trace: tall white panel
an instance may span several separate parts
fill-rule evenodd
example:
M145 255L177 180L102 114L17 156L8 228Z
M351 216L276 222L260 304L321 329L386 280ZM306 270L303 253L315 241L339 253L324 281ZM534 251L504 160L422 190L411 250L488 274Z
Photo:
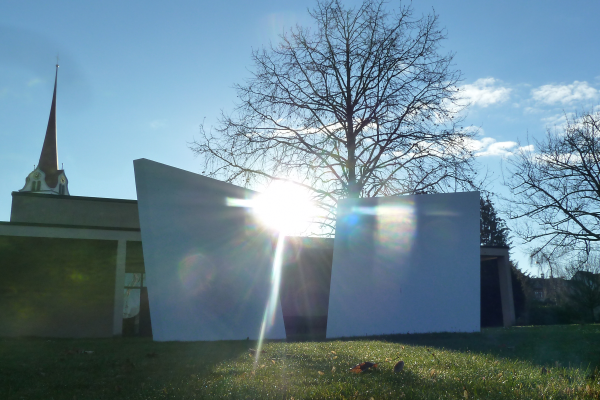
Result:
M274 236L256 223L249 208L228 206L228 199L246 199L252 197L253 192L240 187L144 159L134 161L141 232L154 340L161 341L223 340L258 339L271 289L272 264L275 247ZM271 339L285 339L285 331L280 304L278 300L274 314L269 321L265 337Z
M337 217L327 330L327 338L352 336L405 333L443 332L472 332L480 330L480 260L479 237L479 192L440 194L344 200L339 203Z

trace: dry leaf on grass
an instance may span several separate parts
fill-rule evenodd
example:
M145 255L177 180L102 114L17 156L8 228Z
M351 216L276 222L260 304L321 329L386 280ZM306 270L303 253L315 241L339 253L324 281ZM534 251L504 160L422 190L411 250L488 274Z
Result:
M354 366L354 367L350 369L350 371L356 373L360 373L367 370L371 368L377 368L378 364L370 362L364 362Z

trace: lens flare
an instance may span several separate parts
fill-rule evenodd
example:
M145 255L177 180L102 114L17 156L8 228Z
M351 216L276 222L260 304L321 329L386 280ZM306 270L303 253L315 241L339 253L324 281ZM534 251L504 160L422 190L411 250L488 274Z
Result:
M317 215L319 210L311 200L308 190L290 182L277 180L272 182L268 189L264 192L251 199L244 199L226 198L226 205L232 207L242 207L249 208L252 212L263 225L278 232L278 237L273 262L271 278L271 291L267 301L259 335L254 368L258 365L262 347L266 333L274 323L279 301L279 294L281 281L285 236L301 235L307 231Z
M317 214L318 210L311 200L308 190L298 185L285 181L274 181L265 192L257 196L253 201L253 211L265 225L289 236L294 235L300 235L306 231Z
M264 313L260 331L254 366L256 369L260 357L263 341L268 328L274 324L276 310L279 299L279 292L281 280L281 272L283 261L283 254L285 239L285 235L280 233L277 242L277 244L273 261L273 266L271 280L271 292Z
M215 269L210 260L210 259L200 252L196 252L188 256L179 262L178 267L178 275L184 290L188 293L196 294L205 290L210 287L214 279L214 271Z

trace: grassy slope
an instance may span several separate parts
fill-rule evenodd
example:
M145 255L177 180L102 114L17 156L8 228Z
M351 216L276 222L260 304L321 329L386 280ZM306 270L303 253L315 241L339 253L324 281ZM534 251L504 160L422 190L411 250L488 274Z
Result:
M558 326L484 330L482 334L433 334L318 342L268 343L256 367L247 349L256 345L252 342L231 342L157 343L142 339L86 340L0 339L0 399L17 399L208 398L222 397L241 398L391 398L423 399L454 398L596 398L600 393L598 377L589 377L600 362L600 325ZM348 372L349 368L363 361L379 362L379 369L357 374ZM398 356L406 362L405 371L395 375L392 370ZM541 372L543 366L549 371L546 375Z

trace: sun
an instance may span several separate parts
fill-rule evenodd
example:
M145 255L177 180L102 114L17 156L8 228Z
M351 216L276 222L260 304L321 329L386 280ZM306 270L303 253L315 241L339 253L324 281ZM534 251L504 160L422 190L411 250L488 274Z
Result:
M253 211L264 224L271 228L276 230L285 235L290 236L301 235L307 231L314 219L317 213L317 208L311 200L309 192L307 189L287 181L273 181L265 192L258 195L253 201Z

